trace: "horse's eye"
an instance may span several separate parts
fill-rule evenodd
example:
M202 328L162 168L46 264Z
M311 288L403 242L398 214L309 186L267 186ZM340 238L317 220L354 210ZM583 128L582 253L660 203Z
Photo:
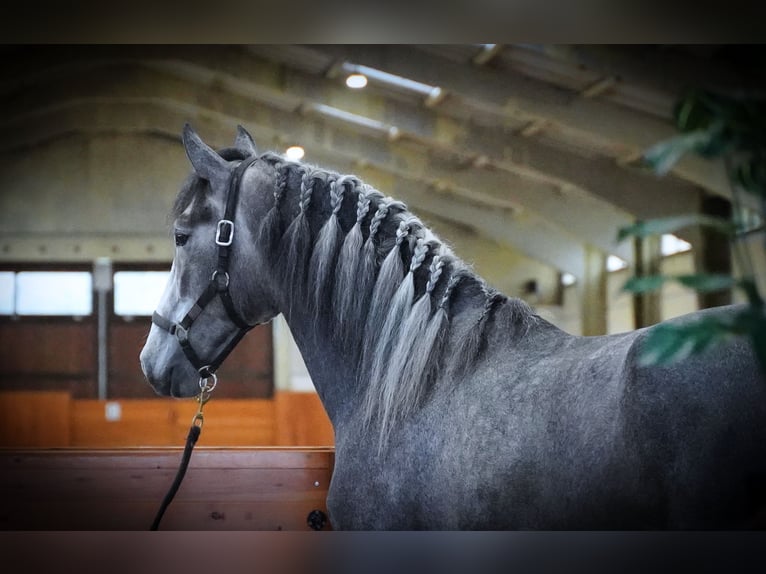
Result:
M184 234L182 233L176 232L174 236L175 238L175 245L177 246L181 246L185 245L188 240L189 236L188 234Z

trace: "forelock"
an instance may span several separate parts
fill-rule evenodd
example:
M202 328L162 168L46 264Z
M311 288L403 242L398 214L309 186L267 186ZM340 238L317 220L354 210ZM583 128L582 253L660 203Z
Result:
M212 207L207 199L209 192L209 186L208 182L193 174L186 180L175 200L171 213L172 219L177 220L183 216L187 219L189 223L200 223L210 221L213 216L213 212Z

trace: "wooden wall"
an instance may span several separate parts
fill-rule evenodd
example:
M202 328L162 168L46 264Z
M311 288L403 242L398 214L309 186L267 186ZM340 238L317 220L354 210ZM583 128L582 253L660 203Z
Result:
M56 447L96 448L177 446L183 444L197 406L193 399L124 399L112 401L73 398L69 393L60 391L0 391L0 447L22 448L31 447L51 448ZM317 395L313 393L277 392L272 399L227 399L214 396L204 409L204 425L199 446L332 446L334 442L332 426ZM107 420L107 408L111 414L119 410L119 420Z
M0 391L29 390L69 392L76 399L97 398L97 338L95 316L90 316L79 320L68 317L25 317L18 319L0 316L0 362L3 366L3 378L0 384ZM218 372L225 385L218 385L217 396L223 398L270 398L273 392L273 345L270 325L262 325L253 329L229 356ZM145 380L140 368L138 357L150 327L150 320L144 317L128 320L109 314L107 398L155 398L155 393Z
M14 390L25 389L66 391L77 397L97 396L96 372L96 322L91 318L80 321L58 318L14 320L3 318L0 322L0 362L3 366L2 390Z

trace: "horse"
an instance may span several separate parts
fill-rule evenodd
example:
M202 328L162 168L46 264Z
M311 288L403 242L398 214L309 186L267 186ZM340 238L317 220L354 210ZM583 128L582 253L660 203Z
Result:
M169 278L140 357L143 374L158 394L184 398L196 395L248 329L283 313L334 428L336 461L326 503L334 529L530 530L639 530L752 528L764 503L766 464L766 387L751 345L741 336L670 365L642 366L637 355L648 329L604 336L575 336L556 328L520 300L495 291L403 204L357 179L257 149L253 138L239 125L233 146L214 151L186 123L181 138L192 169L173 204L175 253ZM703 314L731 313L731 307L698 311Z

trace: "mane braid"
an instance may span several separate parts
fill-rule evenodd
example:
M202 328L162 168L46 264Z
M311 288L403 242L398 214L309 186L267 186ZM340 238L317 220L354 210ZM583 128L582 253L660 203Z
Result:
M379 251L381 247L380 228L391 212L402 211L407 209L403 203L379 196L378 198L377 208L371 218L369 226L369 234L364 242L360 254L355 279L356 283L353 289L354 294L348 312L350 317L367 317L380 264ZM349 328L344 331L344 341L346 348L351 348L355 352L354 360L359 361L361 353L361 346L364 335L363 323L358 323L355 328Z
M428 278L425 290L412 307L400 330L398 341L392 355L395 360L389 362L389 369L384 380L384 393L397 393L396 403L384 402L379 413L381 424L379 439L379 449L385 444L391 427L394 423L406 417L420 406L430 380L431 362L439 358L441 347L433 348L442 330L443 323L430 321L432 310L432 294L441 276L445 262L443 256L437 252L432 258L428 271Z
M458 379L479 355L492 313L506 297L491 290L400 202L384 196L351 175L340 175L306 166L269 153L261 157L274 164L274 202L262 222L259 237L266 252L278 254L268 259L281 282L287 305L305 305L323 320L314 326L315 335L324 327L357 364L358 381L365 389L362 415L367 429L375 422L380 453L395 425L421 407L431 389L438 368L446 366L445 383ZM479 310L469 306L471 324L449 357L445 354L451 323L453 299L463 281L470 281L468 293L474 293L477 285L484 291L485 305ZM510 305L502 316L510 328L529 326L535 317L523 305ZM292 219L286 216L287 206L297 206L297 213ZM328 196L315 196L317 182ZM326 221L314 221L323 213L328 213ZM318 229L315 242L311 232Z
M473 325L471 326L465 339L458 350L448 370L448 376L451 378L462 376L475 360L480 353L485 331L486 324L492 312L498 304L507 300L506 296L499 292L485 289L485 303L481 313Z
M387 436L395 414L393 404L402 404L397 395L401 390L400 378L406 357L407 350L412 341L408 340L408 332L404 329L412 308L415 291L414 274L423 262L428 252L428 247L421 227L415 231L420 235L416 240L408 272L396 291L390 303L390 308L378 338L373 361L370 368L370 379L371 385L368 390L368 403L379 402L380 424L381 436Z
M311 249L311 235L307 212L311 203L312 193L316 180L311 171L304 167L301 180L299 202L299 212L288 227L282 238L278 265L290 312L295 301L304 301L306 286L307 263Z
M289 165L278 157L274 163L275 173L275 184L273 194L273 204L267 213L259 229L258 242L272 265L276 262L277 247L284 231L282 225L282 219L280 216L280 210L287 186Z
M345 180L332 178L329 181L329 194L331 213L328 219L322 227L317 238L309 264L308 277L309 284L313 286L313 295L309 302L315 311L322 309L325 305L329 284L329 279L332 275L335 268L337 252L341 244L342 238L342 232L339 220L339 215L344 195Z
M360 184L355 178L349 180L353 187L352 193L356 193L356 218L354 224L346 236L341 247L337 263L333 293L332 306L338 327L335 333L337 339L347 342L351 337L351 331L354 326L353 320L356 316L351 313L354 299L358 294L356 283L358 276L359 257L363 242L362 223L370 208L372 196L369 188Z
M404 241L410 232L410 224L408 219L400 218L396 233L396 240L382 263L372 292L369 311L367 317L364 338L362 359L359 371L361 379L370 378L370 384L374 385L378 382L371 378L374 371L380 370L373 366L379 341L382 337L381 328L384 324L393 298L404 276L404 265L402 260L401 247Z

